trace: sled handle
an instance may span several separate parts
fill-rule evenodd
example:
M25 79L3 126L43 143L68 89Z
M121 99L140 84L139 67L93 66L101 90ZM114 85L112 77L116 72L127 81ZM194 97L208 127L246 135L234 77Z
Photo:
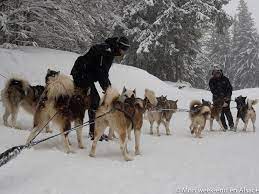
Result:
M22 150L29 148L29 146L27 145L21 145L19 146L15 146L9 149L2 153L1 152L0 159L0 167L2 166L11 160L15 158L20 154Z

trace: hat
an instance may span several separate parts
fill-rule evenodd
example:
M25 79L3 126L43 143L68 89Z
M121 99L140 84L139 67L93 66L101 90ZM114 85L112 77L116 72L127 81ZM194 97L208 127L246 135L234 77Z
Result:
M129 49L130 45L129 46L129 41L125 36L121 36L118 41L118 44L119 48L125 51L127 51Z

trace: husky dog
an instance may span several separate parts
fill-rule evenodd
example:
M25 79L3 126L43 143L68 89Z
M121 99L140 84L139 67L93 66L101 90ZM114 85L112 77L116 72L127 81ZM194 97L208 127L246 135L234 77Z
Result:
M190 111L189 115L191 122L190 129L192 134L195 133L195 136L199 138L201 138L201 133L204 129L206 122L207 119L210 119L211 110L209 106L205 105L204 105L199 101L195 100L190 103Z
M173 113L175 113L177 110L177 104L178 100L175 101L171 100L167 100L167 97L162 95L163 96L161 96L157 98L157 102L158 102L155 108L157 110L152 110L147 113L147 117L150 123L150 134L153 134L153 125L156 120L157 124L157 135L160 136L159 127L161 123L163 123L166 129L166 135L170 135L170 131L169 127L170 121L172 117Z
M6 81L5 87L1 92L1 96L3 105L5 108L5 112L3 116L4 125L8 126L8 119L11 114L11 119L12 121L10 126L14 128L17 127L16 124L17 116L19 108L21 107L28 113L33 115L36 109L36 107L44 90L44 86L37 85L35 86L31 86L28 81L20 78L11 78ZM48 71L45 78L46 84L47 84L49 78L54 76L59 72L49 70ZM51 132L51 131L48 126L46 128L47 132Z
M124 85L123 90L118 100L119 101L124 103L126 99L131 98L135 98L136 96L136 89L132 90L127 89ZM114 133L113 129L110 128L109 130L108 139L111 140L114 138L116 138L115 134ZM129 132L128 137L130 141L131 139L130 133Z
M53 117L52 121L60 127L60 131L63 132L68 131L71 127L71 122L75 121L75 126L80 126L83 124L83 120L86 110L89 109L90 103L90 89L86 91L74 87L74 84L70 77L62 74L59 74L54 77L49 78L48 83L41 99L35 113L34 118L34 127L29 136L27 140L27 143L31 142L35 136L42 128L48 121L49 119ZM77 129L77 138L79 147L82 148L84 147L82 141L82 127ZM64 133L63 135L65 147L67 153L71 152L67 133Z
M134 160L128 155L127 144L127 137L132 128L134 129L135 137L135 153L136 155L140 154L139 148L140 140L141 129L143 121L143 113L148 105L148 103L154 103L155 95L151 97L152 91L146 89L145 94L145 99L143 100L135 98L132 95L130 98L126 98L124 103L119 101L120 95L116 89L109 87L104 96L103 101L101 105L98 109L95 116L100 118L96 119L95 128L95 137L93 142L91 151L89 155L93 158L95 155L97 143L107 127L111 127L110 128L118 133L120 142L120 148L123 156L126 161Z
M123 90L119 98L119 101L124 102L125 100L125 99L133 97L136 97L136 89L132 90L127 89L124 85Z
M258 100L250 100L248 99L246 103L246 101L247 97L244 97L240 96L236 98L235 97L235 101L237 105L237 111L238 109L236 121L234 129L236 132L238 124L240 119L241 118L245 125L244 126L243 131L246 131L249 120L251 119L251 120L253 124L253 131L254 133L256 129L255 125L256 117L256 113L253 107L254 104L255 106L258 102Z

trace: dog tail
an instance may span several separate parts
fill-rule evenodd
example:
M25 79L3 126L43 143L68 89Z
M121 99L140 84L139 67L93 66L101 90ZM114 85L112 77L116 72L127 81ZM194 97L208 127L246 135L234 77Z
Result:
M252 106L256 105L258 103L258 99L254 100L248 100L248 107L249 109L253 107Z
M104 106L108 108L112 106L111 105L114 101L118 99L120 95L117 89L111 87L107 87L109 88L107 89L104 96L103 97L102 101L101 106Z
M195 100L191 101L191 102L189 107L191 112L194 112L195 110L195 112L199 110L200 110L200 108L202 104L199 100Z
M7 101L14 102L14 100L18 102L19 101L23 99L27 94L30 86L27 80L21 78L15 77L8 79L3 90L1 92L1 96L3 103Z
M73 95L74 91L74 84L72 80L70 77L62 74L60 74L49 80L47 87L47 95L48 99L58 99L63 96L68 96L68 97Z
M155 92L151 90L147 89L145 89L145 93L144 97L148 99L151 104L156 106L158 102L155 95Z

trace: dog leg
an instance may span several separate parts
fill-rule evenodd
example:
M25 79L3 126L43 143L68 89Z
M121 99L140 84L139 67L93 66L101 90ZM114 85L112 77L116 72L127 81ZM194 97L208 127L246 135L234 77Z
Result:
M7 126L8 126L8 119L10 115L10 112L6 107L5 112L3 116L4 125Z
M150 121L150 134L153 135L153 127L154 121Z
M243 130L245 133L248 125L248 120L249 122L248 118L245 122Z
M161 122L162 121L158 121L157 124L157 136L161 136L159 129Z
M222 123L220 119L217 119L218 124L220 125L220 129L221 131L225 130Z
M250 120L252 120L253 128L253 132L257 131L256 130L255 123L256 120L255 117Z
M128 139L130 142L132 138L131 137L131 130L133 130L129 127L127 130Z
M120 148L125 161L130 161L134 159L130 157L127 152L127 137L126 130L127 129L123 130L122 131L119 135L120 144Z
M89 156L91 157L95 157L96 149L97 144L102 135L104 134L105 128L101 129L103 128L95 128L94 137L94 138L91 149Z
M234 128L235 133L237 130L237 128L240 118L238 117L237 116Z
M68 133L63 133L62 137L63 135L63 137L65 149L66 153L74 153L74 151L72 151L70 147L70 143L68 137ZM69 130L70 128L71 130L71 123L67 120L65 120L61 128L60 129L61 132L64 132Z
M53 132L49 125L49 123L46 127L46 133L52 133ZM50 118L51 117L48 117L48 121Z
M201 134L205 127L206 123L205 121L205 124L200 126L199 129L199 138L202 138Z
M169 126L170 122L171 121L165 121L164 126L165 124L166 131L166 135L171 135Z
M35 126L28 137L26 141L26 144L29 144L36 135L37 133L38 135L38 131L39 132L41 128L40 128L37 126Z
M46 133L52 133L53 132L49 125L49 123L46 127Z
M198 136L198 130L199 126L195 126L193 129L193 130L195 134L196 139Z
M82 132L83 128L82 124L83 126L83 119L77 119L75 122L75 126L78 127L76 126L80 126L76 131L77 135L77 139L79 148L82 149L84 148L82 137Z
M189 127L190 130L193 135L193 124L192 121Z
M140 130L136 130L135 128L134 132L135 136L135 155L140 155L140 147L139 149L140 145L140 141L141 131Z
M12 128L16 128L16 123L18 111L18 108L14 107L16 108L13 108L11 115L11 123L12 121L11 126Z
M109 140L113 140L114 132L114 131L110 126L109 130L108 137Z
M196 130L197 130L197 136L195 137L199 138L202 138L201 133L203 129L203 125L199 125Z
M210 131L213 131L213 119L210 119Z

